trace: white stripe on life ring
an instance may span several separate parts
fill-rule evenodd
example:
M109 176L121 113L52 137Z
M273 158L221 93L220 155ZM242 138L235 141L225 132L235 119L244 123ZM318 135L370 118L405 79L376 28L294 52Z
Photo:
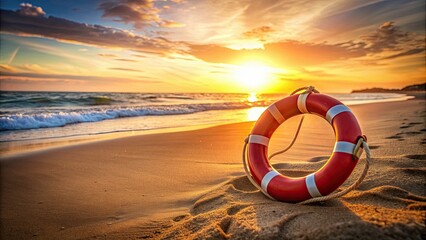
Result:
M331 124L334 117L343 112L351 112L351 110L346 106L342 104L340 104L335 106L334 106L329 109L326 114L326 118L329 123Z
M298 96L297 105L298 108L301 113L309 113L309 112L306 107L306 101L309 94L310 93L303 93Z
M356 145L350 142L340 141L338 142L336 142L333 152L340 152L344 153L353 154L354 150Z
M266 137L261 135L250 135L249 137L249 141L247 142L251 143L255 143L260 144L262 145L267 146L269 145L269 138Z
M282 123L286 120L285 119L281 113L275 105L276 104L271 104L273 105L269 106L268 110L270 113L280 125Z
M314 173L310 174L311 175L306 176L305 181L308 191L312 198L317 197L323 196L322 195L319 191L316 185L315 178L315 177Z
M266 174L265 175L262 179L261 184L261 188L266 192L267 192L267 188L270 182L275 176L279 175L278 171L272 170L270 171Z

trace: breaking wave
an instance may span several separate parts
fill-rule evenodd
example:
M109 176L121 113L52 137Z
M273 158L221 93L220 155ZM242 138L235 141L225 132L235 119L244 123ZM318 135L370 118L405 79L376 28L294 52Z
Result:
M169 105L130 107L118 107L104 108L84 109L69 111L59 111L35 113L23 113L7 114L0 117L0 131L11 130L18 130L44 128L57 127L65 126L71 124L89 122L96 122L111 119L130 117L157 115L170 115L187 114L212 110L226 110L247 108L251 106L250 104L242 103L222 103L218 104L191 104Z

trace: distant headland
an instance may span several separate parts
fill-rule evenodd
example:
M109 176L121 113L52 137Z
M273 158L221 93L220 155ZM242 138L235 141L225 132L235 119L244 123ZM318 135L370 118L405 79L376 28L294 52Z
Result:
M353 90L352 93L373 93L392 92L422 92L426 91L426 83L422 83L422 84L411 85L404 87L400 89L393 89L379 88L377 87L373 88L361 89L357 90Z

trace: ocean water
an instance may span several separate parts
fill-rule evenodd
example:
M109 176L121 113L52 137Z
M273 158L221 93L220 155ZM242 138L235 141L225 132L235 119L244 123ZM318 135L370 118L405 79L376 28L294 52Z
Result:
M234 94L212 93L105 93L59 92L0 92L0 142L8 142L102 134L107 133L148 130L156 129L246 121L253 121L263 112L266 106L286 96L286 94ZM404 100L410 98L404 94L384 93L373 94L369 93L355 93L353 94L329 94L348 105L363 104L375 102Z

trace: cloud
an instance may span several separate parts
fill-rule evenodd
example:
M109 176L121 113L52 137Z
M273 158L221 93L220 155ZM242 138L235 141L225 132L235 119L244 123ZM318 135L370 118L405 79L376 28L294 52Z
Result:
M59 41L113 48L121 48L143 53L157 54L162 56L174 53L186 53L206 62L238 64L251 59L262 61L268 64L279 67L292 66L309 66L349 59L366 57L362 60L380 60L387 57L396 58L421 53L424 48L424 39L411 33L403 31L392 22L385 22L374 31L358 39L333 43L322 42L320 43L291 40L269 41L263 44L264 49L246 49L236 50L216 44L197 44L171 41L161 37L151 38L128 31L110 27L81 23L51 16L41 15L35 16L19 13L19 11L1 10L0 15L2 23L1 31L26 36L38 36L55 39ZM144 8L148 9L155 8L151 0L116 0L102 2L106 8L107 4L111 9L115 6L123 5L139 9ZM275 25L261 25L243 33L245 37L264 40L276 31ZM154 24L171 26L178 24L172 21L153 18L147 18L158 22ZM287 5L273 4L268 8L262 3L264 11L268 12L273 10L275 12ZM99 56L117 58L117 56L99 54ZM250 6L257 5L252 2ZM39 8L31 5L31 8ZM39 12L45 12L40 8ZM234 16L239 17L240 13ZM277 31L277 35L282 33Z
M332 74L322 70L308 70L303 68L301 71L301 72L312 76L319 77L333 77L337 75L333 74Z
M251 27L256 26L269 25L266 23L276 23L278 27L279 25L285 23L290 20L298 19L302 16L306 16L306 9L310 9L310 11L316 11L319 7L324 5L327 1L322 0L318 1L301 0L295 1L287 1L265 0L260 1L258 0L243 0L237 2L241 3L241 6L245 6L244 11L242 18L246 26L250 26Z
M177 22L168 20L164 20L160 18L159 13L161 10L154 5L154 0L106 0L99 4L98 8L103 11L102 17L106 18L110 18L114 21L118 22L122 22L126 24L131 24L137 29L141 29L145 27L151 26L170 27L174 28L177 27L182 27L186 25Z
M12 72L2 71L1 74L2 77L19 77L47 79L68 79L68 80L72 79L79 80L83 79L92 80L98 80L99 78L100 77L91 76L77 75L57 74L34 73L32 72Z
M8 77L0 76L1 83L5 90L6 90L11 87L7 86L8 85L16 86L23 85L34 84L34 86L36 86L42 84L48 84L49 86L55 84L61 84L68 83L77 84L81 84L85 82L84 80L79 80L59 79L37 79L25 77ZM44 88L42 88L42 90L47 90Z
M19 72L0 71L0 79L8 79L17 81L24 80L31 80L35 81L44 80L53 80L57 79L69 81L75 80L78 81L97 81L101 83L114 82L126 82L149 83L160 83L160 81L152 80L146 80L126 78L107 77L99 76L78 75L58 74L32 73L26 72Z
M255 28L249 31L243 33L243 35L245 38L254 39L261 41L265 41L267 36L271 33L275 32L275 31L272 27L268 26L260 26L262 27Z
M106 53L99 53L98 56L109 58L113 58L118 57L118 55Z
M363 38L369 44L366 48L371 52L378 52L382 51L386 49L397 50L401 50L403 46L399 43L406 42L410 42L410 37L408 32L401 31L399 28L394 25L394 22L385 22L375 32Z
M42 73L49 72L49 69L48 69L37 64L25 64L22 66L16 67L22 70L23 68L25 71L29 71L38 73Z
M20 9L16 11L20 14L26 16L37 17L41 16L45 16L46 13L45 13L41 7L37 7L32 5L33 4L25 3L21 3L20 5Z
M405 25L413 21L419 21L418 17L422 16L420 21L424 21L425 1L409 0L403 0L385 1L381 0L371 1L366 1L350 0L348 1L335 1L330 4L313 23L314 27L318 28L333 34L346 34L349 32L362 29L390 19L397 22L407 27L406 30L414 31L413 28Z
M54 46L46 44L38 43L38 41L34 41L30 38L18 38L14 37L10 38L12 36L8 34L1 35L5 39L12 39L15 43L20 45L26 49L30 49L36 51L40 53L56 56L70 60L77 61L86 65L87 66L93 66L102 62L95 58L94 59L90 59L80 54L71 53L59 47ZM28 34L24 34L24 36L28 36Z
M158 15L159 10L155 8L152 0L131 0L133 1L125 0L117 0L115 1L109 1L103 2L99 4L99 9L103 11L102 17L111 18L115 21L119 22L123 22L127 24L132 24L136 28L140 29L153 23L160 22L160 19Z
M114 59L114 60L126 62L139 62L136 60L132 59L120 58L116 58L118 59Z
M2 70L1 72L5 71L10 72L15 72L17 71L16 68L6 65L2 64L0 64L0 70Z
M397 22L402 29L413 32L415 27L419 33L424 34L424 1L414 0L398 0L390 1L376 0L370 1L348 0L344 1L338 0L320 0L316 1L304 0L289 0L285 1L267 0L241 0L237 1L225 0L187 0L187 4L180 5L167 2L171 7L170 11L160 12L160 16L166 15L175 21L185 23L186 27L179 31L173 32L170 38L181 39L202 44L213 44L217 43L236 46L246 39L241 39L243 33L265 26L271 27L275 32L268 34L264 40L271 42L278 42L288 39L294 39L308 41L317 41L341 42L356 38L375 28L379 24L391 20Z
M66 19L51 16L47 17L45 15L36 17L22 14L18 12L0 9L0 15L2 24L1 31L11 33L18 35L31 36L38 36L55 39L60 41L83 44L105 47L129 49L134 51L158 54L165 54L176 51L180 47L180 43L171 42L163 38L151 38L135 34L129 31L97 25L93 25L71 21Z
M148 56L137 54L133 54L133 56L140 58L145 58Z
M8 62L6 63L9 65L13 62L20 48L18 46L12 53L10 57L9 58Z
M185 27L186 25L182 23L178 23L178 22L168 20L164 20L159 24L163 27L172 28L176 28Z
M107 69L114 70L124 71L139 72L143 72L140 70L128 68L123 68L115 67L111 67L113 68L109 68Z
M192 46L190 52L194 56L207 62L220 63L238 64L244 61L255 60L265 62L271 65L281 66L306 66L315 65L327 62L362 56L365 54L361 51L350 51L344 46L335 45L323 43L319 44L308 43L296 41L285 41L281 42L264 44L264 49L246 49L236 50L216 45L200 45Z
M377 28L375 32L366 35L359 40L348 41L337 43L313 43L290 40L264 44L264 49L246 49L236 50L221 46L212 44L208 45L191 45L189 53L194 56L207 62L219 63L238 64L243 61L258 60L272 65L283 66L311 66L335 61L365 57L379 60L383 58L383 54L393 54L392 58L416 54L420 53L424 51L424 43L421 37L403 31L396 27L393 22L385 22Z
M416 49L411 49L407 51L396 54L382 58L385 59L392 59L400 57L409 56L416 54L421 53L425 51L425 49L418 48Z

